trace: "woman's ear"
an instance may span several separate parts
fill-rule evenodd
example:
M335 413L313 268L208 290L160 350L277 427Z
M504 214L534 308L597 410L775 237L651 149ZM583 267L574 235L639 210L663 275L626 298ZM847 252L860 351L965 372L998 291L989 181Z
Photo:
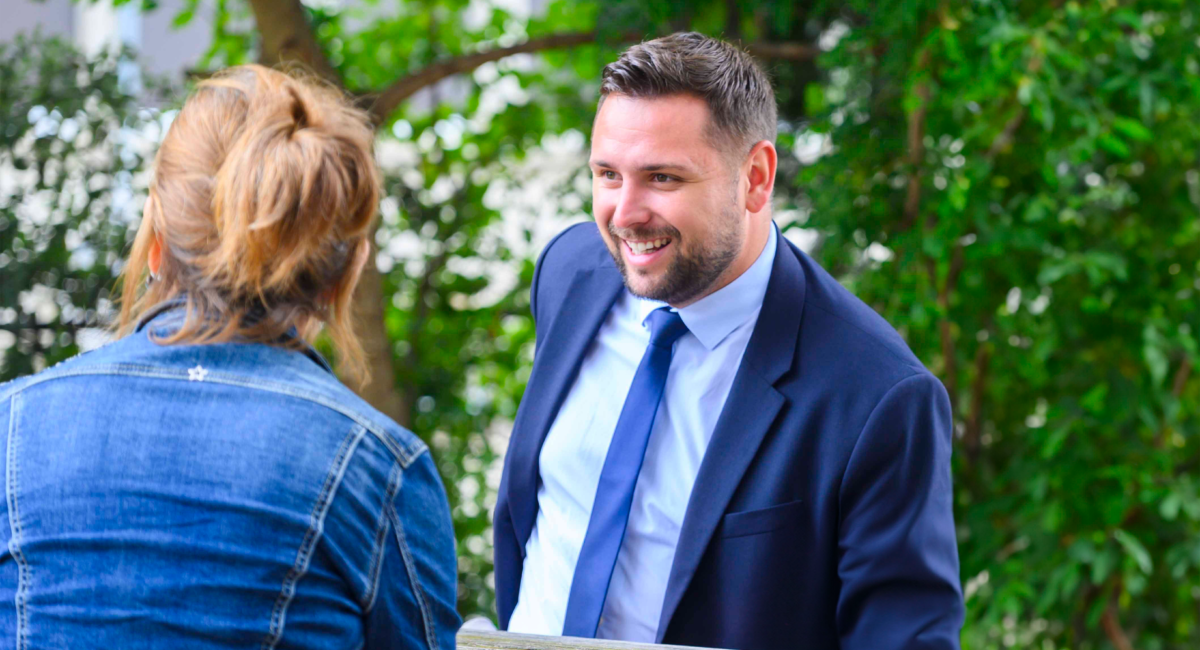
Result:
M148 254L148 265L151 276L156 278L159 276L162 264L162 239L156 234L151 242Z
M159 276L162 264L162 256L163 244L161 236L156 232L152 232L152 240L148 251L147 260L148 267L151 277L156 278ZM147 198L144 205L142 218L144 223L148 223L152 224L152 210L154 203L154 196L152 192Z
M320 297L322 303L326 305L333 305L341 299L349 297L341 295L344 293L348 294L353 292L369 259L372 248L369 241L364 238L357 243L346 273L341 281L323 291Z

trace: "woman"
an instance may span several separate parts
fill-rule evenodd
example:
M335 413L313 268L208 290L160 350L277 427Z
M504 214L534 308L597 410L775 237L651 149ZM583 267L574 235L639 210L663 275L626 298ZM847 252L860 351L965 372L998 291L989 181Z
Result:
M173 122L161 146L145 211L125 272L120 341L0 388L0 407L6 498L0 510L0 646L23 648L412 648L452 650L457 627L454 543L446 499L426 446L345 388L306 341L324 325L345 368L360 369L362 353L350 329L350 299L364 262L379 192L368 120L333 91L257 66L244 66L200 84Z

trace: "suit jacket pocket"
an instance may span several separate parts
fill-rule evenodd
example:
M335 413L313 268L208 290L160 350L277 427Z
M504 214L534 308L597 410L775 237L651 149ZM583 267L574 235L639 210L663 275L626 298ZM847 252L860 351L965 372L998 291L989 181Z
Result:
M721 538L727 538L747 536L770 532L791 524L796 524L801 516L802 500L792 502L757 510L729 513L724 516L722 523Z

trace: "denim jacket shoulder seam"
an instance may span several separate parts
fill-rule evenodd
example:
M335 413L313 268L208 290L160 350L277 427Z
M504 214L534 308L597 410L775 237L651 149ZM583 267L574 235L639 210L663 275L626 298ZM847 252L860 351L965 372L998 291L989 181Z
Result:
M29 566L21 547L22 531L18 498L19 484L19 465L17 461L17 446L19 442L17 423L20 406L20 393L17 392L6 398L10 401L9 426L7 434L5 467L6 471L5 489L9 517L10 533L9 550L18 564L18 583L14 600L16 615L16 649L22 650L28 646L28 614L26 604L27 593L31 577Z
M363 427L383 443L400 462L405 469L427 449L425 443L415 436L410 444L404 445L371 418L341 404L329 396L316 391L298 389L284 383L219 372L206 372L202 381L260 389L309 401L338 412ZM52 369L35 375L9 392L0 395L0 399L7 399L10 395L51 380L75 376L108 374L188 381L193 381L186 370L178 370L143 364L118 363L67 368L56 372Z
M403 526L393 504L387 503L386 508L388 517L392 520L392 528L403 559L415 599L421 612L426 641L429 650L439 650L436 634L432 618L412 555L407 544Z
M389 526L388 505L393 502L402 482L403 469L397 461L389 473L383 504L377 524L374 544L368 568L368 590L361 603L364 613L369 613L373 608L377 597L379 582L381 578L383 561L384 557Z
M297 551L295 563L286 576L272 613L268 635L261 644L261 650L272 650L281 640L285 626L287 610L294 596L298 583L307 573L315 547L323 535L325 519L340 484L359 444L368 431L360 424L356 424L344 438L335 455L331 466L310 514L310 526Z

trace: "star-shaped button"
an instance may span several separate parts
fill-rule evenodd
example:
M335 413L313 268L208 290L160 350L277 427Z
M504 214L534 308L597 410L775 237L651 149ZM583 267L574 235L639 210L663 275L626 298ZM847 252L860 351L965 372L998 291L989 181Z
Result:
M204 381L208 373L207 369L198 364L196 367L188 369L188 381Z

